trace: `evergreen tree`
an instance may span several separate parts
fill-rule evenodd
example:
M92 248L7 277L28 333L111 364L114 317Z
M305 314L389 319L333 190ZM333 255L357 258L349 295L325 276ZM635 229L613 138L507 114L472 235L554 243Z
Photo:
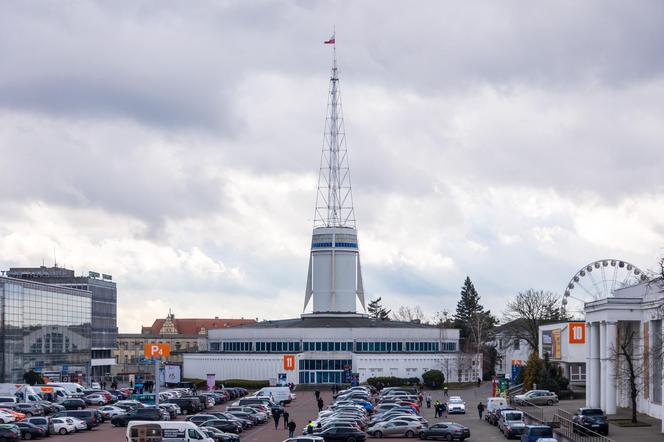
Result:
M381 303L382 297L380 297L370 301L367 308L370 318L378 320L390 320L389 315L392 310L387 310L383 307Z
M454 314L455 326L463 328L468 323L473 315L484 311L483 306L479 304L480 297L469 277L467 276L461 291L461 299L458 301L455 316Z
M495 317L480 304L480 297L468 275L461 290L461 297L457 304L457 308L454 317L454 327L460 329L465 351L481 351L486 342L489 340L492 330L497 323Z

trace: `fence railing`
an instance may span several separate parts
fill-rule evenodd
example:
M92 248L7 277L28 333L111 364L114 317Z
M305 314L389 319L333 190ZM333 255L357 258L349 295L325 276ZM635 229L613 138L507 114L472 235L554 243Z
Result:
M575 442L614 442L612 439L585 428L573 422L572 418L572 414L564 410L558 409L553 416L553 420L555 431L565 437L565 438Z
M523 412L527 416L538 423L545 423L545 414L543 408L534 404L530 402L521 400L517 403L511 396L510 399L510 405L516 409Z

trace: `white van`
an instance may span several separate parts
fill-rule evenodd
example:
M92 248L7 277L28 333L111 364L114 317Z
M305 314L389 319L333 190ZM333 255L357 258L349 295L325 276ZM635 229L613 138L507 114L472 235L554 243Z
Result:
M196 441L211 442L215 441L211 438L207 437L193 422L179 421L132 421L128 423L126 434L126 442L140 442L152 440L157 440L165 442L171 441L184 442Z
M275 403L282 404L286 404L291 402L294 398L294 396L291 392L289 387L264 387L256 392L254 395L256 397L260 397L271 398Z
M50 382L46 384L49 386L58 386L63 388L68 396L75 397L80 397L84 396L84 387L78 383L66 382L58 382L54 383Z
M503 406L507 406L508 405L505 399L501 397L489 397L488 399L487 397L486 408L486 412L487 414L492 412L496 409Z
M66 390L62 387L51 384L52 385L36 385L32 387L37 393L42 398L52 402L58 403L62 403L68 396Z

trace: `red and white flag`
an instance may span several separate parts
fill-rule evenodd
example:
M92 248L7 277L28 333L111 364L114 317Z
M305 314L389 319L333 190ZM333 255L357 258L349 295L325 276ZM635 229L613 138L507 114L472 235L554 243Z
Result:
M333 34L329 40L324 41L324 44L335 44L335 35Z

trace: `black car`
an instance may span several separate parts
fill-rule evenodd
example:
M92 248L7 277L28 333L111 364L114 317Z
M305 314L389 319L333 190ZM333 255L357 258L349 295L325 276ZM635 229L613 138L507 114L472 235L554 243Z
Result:
M242 420L247 420L251 422L254 426L258 424L259 422L258 418L252 414L246 412L240 411L229 411L228 413Z
M74 417L82 420L86 422L88 431L97 426L102 422L101 413L96 410L68 410L66 411L58 412L52 417Z
M65 400L64 400L61 405L66 409L64 410L82 410L86 408L86 404L84 400L82 399L74 398L70 398Z
M54 428L50 418L46 417L31 417L23 420L22 422L29 423L41 428L44 429L47 436L54 433Z
M171 403L175 404L179 406L183 414L193 414L203 409L198 398L194 397L183 397L181 398L173 398L164 402L167 403Z
M212 415L201 413L202 414L197 414L192 416L188 416L185 420L191 422L192 422L197 425L199 425L208 420L215 419L216 417Z
M240 437L237 435L224 432L213 427L199 427L206 435L212 439L217 442L240 442Z
M596 408L579 408L572 418L573 424L573 430L576 432L589 433L588 430L608 436L609 432L609 424L607 418L602 409Z
M242 426L240 423L230 420L224 420L216 418L205 421L198 426L203 427L211 427L216 428L224 432L233 433L238 434L242 432Z
M47 401L38 401L37 403L42 406L42 407L44 411L44 415L51 415L60 411L66 410L65 409L62 405L54 403Z
M366 438L366 434L360 430L348 428L334 428L326 429L316 434L318 436L323 438L327 442L333 441L354 442L363 442Z
M111 424L115 426L126 426L129 422L134 420L155 421L162 421L162 410L158 408L138 408L130 411L125 414L113 416L111 419Z
M21 441L21 433L18 427L14 424L0 424L0 440L8 442L17 442Z
M450 440L457 439L462 441L470 436L470 429L458 423L446 422L444 423L438 423L420 431L419 435L420 439L426 440L431 439L441 439Z
M25 422L19 422L15 424L17 425L21 433L22 439L30 439L44 437L49 435L44 429L34 424L29 423Z

